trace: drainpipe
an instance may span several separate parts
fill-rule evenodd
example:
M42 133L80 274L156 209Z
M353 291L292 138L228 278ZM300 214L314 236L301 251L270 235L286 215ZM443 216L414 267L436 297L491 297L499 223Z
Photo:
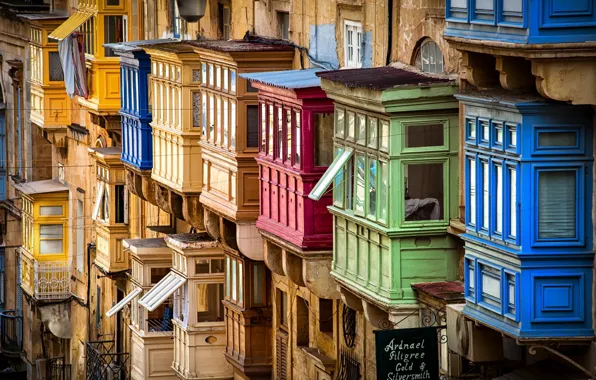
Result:
M87 334L87 342L91 341L91 319L90 296L91 274L91 251L96 249L95 243L88 243L87 246L87 290L86 301L88 321Z
M393 1L392 0L388 0L388 26L387 30L388 32L387 39L388 37L387 48L386 65L389 65L391 62L392 44L392 40L393 18L393 9L392 5Z

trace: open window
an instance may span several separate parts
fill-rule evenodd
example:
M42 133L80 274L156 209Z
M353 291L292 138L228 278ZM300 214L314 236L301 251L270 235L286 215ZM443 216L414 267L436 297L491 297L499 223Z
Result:
M362 29L362 24L358 22L346 20L344 23L344 66L347 68L358 68L362 67L362 38L363 34Z
M311 191L308 197L314 200L319 200L325 193L333 181L338 175L342 170L344 166L352 156L354 152L352 148L346 148L342 150L338 150L338 154L328 168L319 181Z
M314 161L315 166L327 167L333 162L333 149L334 117L334 113L316 113L314 116L315 136L314 157L315 163Z
M404 203L405 221L440 220L444 220L444 163L435 163L413 162L404 164L404 184L405 188Z

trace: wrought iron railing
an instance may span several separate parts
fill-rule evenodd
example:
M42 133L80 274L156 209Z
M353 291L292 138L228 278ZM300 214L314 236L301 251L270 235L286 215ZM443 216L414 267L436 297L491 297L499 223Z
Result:
M129 353L115 353L115 341L95 341L86 343L86 380L128 380L130 372L129 369Z
M46 378L49 380L71 380L71 365L65 363L65 357L59 357L57 358L48 359L46 366Z
M147 318L147 323L148 331L151 332L166 332L173 331L173 325L171 321L171 319L161 318L149 318L148 320Z
M13 354L17 355L21 353L22 349L22 330L23 326L22 321L22 316L18 315L17 310L5 310L0 313L0 346L3 354Z
M71 282L71 277L70 266L68 262L42 262L34 261L34 285L35 297L38 299L63 299L71 296L70 286Z

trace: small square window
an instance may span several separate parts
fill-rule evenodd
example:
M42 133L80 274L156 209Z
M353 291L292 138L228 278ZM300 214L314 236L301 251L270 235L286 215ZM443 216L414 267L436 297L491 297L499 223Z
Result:
M343 109L336 109L335 113L336 117L336 125L335 132L336 136L340 138L344 138L345 134L345 113Z
M358 68L362 67L362 55L363 51L362 46L362 40L363 32L361 23L347 20L344 23L344 66L350 68Z
M506 124L506 138L507 148L515 150L517 147L517 126L513 124Z
M542 132L538 133L538 146L541 147L553 148L564 147L576 147L578 139L577 138L577 132L573 131L568 132L564 131L558 131L554 132Z
M504 138L503 123L501 122L496 122L494 121L492 122L494 134L493 141L493 145L498 148L499 148L500 146L501 150L504 143Z
M467 140L472 143L476 144L476 119L472 118L466 118L466 140Z
M406 148L417 148L439 146L444 146L444 128L443 124L429 124L427 125L410 125L406 126Z
M479 121L480 135L480 142L485 144L489 143L490 139L490 125L488 120L481 120Z

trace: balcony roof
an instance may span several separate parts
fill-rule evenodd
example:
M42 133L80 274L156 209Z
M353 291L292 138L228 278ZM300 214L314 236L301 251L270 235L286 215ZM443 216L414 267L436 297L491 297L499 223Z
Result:
M320 87L320 79L317 75L318 72L322 72L322 69L307 69L305 70L291 70L267 72L240 74L240 77L250 81L260 83L271 86L286 89L300 89L314 87Z
M26 182L14 185L14 188L24 194L29 195L51 193L62 192L66 192L70 190L67 186L56 180L52 179L53 180L46 180L30 182Z
M374 90L384 90L396 87L423 87L434 84L446 84L453 81L449 78L427 75L413 71L389 66L384 67L337 70L317 73L316 75L323 79L342 84L349 88L366 88Z
M19 14L18 17L24 19L31 21L58 20L63 20L69 17L68 13L56 11L51 13L45 13L23 14Z
M192 233L174 234L166 236L165 240L170 247L175 248L182 250L208 249L217 248L218 246L218 242L212 238L205 232L201 233L195 234Z
M259 38L251 38L247 40L186 40L168 43L145 45L145 47L172 53L182 53L194 51L194 48L198 48L229 53L240 52L284 51L293 51L295 47L287 41L275 39Z
M144 40L134 41L115 43L109 43L102 45L116 51L131 52L142 51L144 46L178 42L178 39L167 38L165 39L160 39Z

